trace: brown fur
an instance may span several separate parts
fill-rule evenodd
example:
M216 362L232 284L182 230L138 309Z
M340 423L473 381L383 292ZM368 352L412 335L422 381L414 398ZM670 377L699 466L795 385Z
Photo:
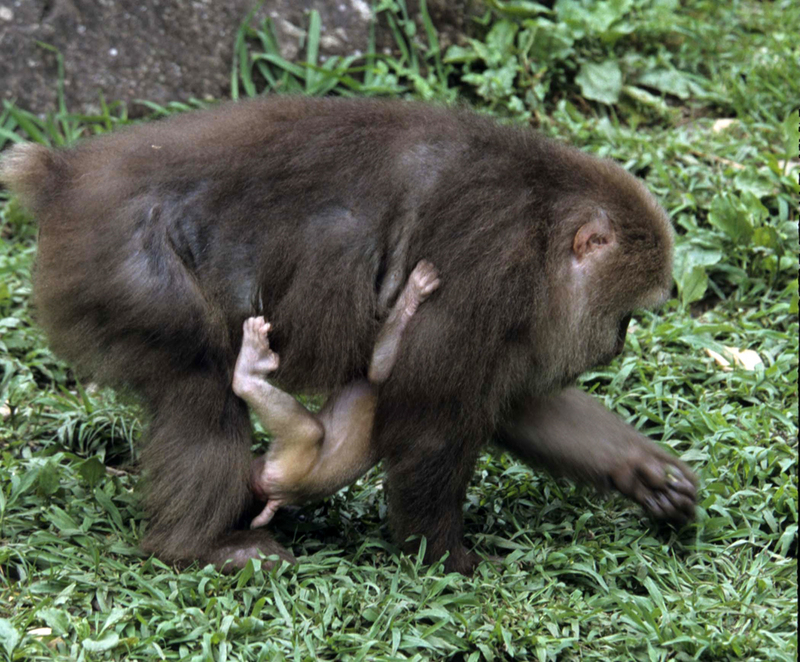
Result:
M143 462L148 473L150 524L145 547L168 559L215 559L232 545L230 535L248 505L249 425L245 407L229 388L244 318L263 313L273 325L269 341L282 358L276 381L286 389L331 391L365 374L380 323L412 267L423 258L436 264L444 284L409 323L392 376L379 392L374 435L375 450L387 460L390 515L396 535L426 534L430 559L449 551L448 567L468 572L474 561L462 545L461 505L479 447L506 424L526 399L557 392L586 369L612 356L621 319L637 306L658 303L670 289L672 234L666 215L638 181L617 166L522 129L503 127L484 117L412 103L356 100L274 98L220 107L128 129L55 152L39 147L16 147L4 162L0 176L38 217L41 230L34 292L39 318L57 352L103 383L131 388L142 396L152 416ZM613 226L613 245L579 278L571 268L575 233L599 213Z

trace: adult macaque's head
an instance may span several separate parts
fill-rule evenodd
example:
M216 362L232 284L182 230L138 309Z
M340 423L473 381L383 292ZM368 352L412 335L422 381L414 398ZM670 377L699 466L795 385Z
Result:
M666 214L640 182L617 166L601 160L580 192L562 200L554 207L552 235L554 239L547 257L549 266L549 308L556 323L550 326L552 356L560 360L560 372L566 377L573 378L591 367L609 362L623 351L627 328L633 312L637 309L657 307L668 298L672 283L673 230Z

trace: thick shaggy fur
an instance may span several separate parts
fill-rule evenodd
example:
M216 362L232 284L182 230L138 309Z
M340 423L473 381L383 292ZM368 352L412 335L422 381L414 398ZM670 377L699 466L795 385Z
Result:
M355 100L276 98L226 105L125 130L59 152L31 145L14 148L1 164L0 177L38 217L41 230L34 291L38 315L56 351L83 372L106 384L131 388L142 397L152 416L144 455L151 520L145 546L166 559L216 559L244 534L231 534L248 506L249 426L246 409L229 388L244 318L262 313L272 322L271 343L282 359L276 380L286 389L330 391L365 373L379 325L410 270L423 258L434 263L443 283L410 322L393 374L380 393L373 442L387 462L390 518L400 540L413 533L427 535L430 559L450 551L449 568L467 571L473 562L462 545L461 506L477 452L523 398L558 391L586 369L608 358L608 339L627 312L662 298L670 285L672 233L666 216L639 182L617 166L524 130L504 127L474 114L411 103ZM596 283L574 295L567 270L576 229L599 209L611 219L619 247L592 277ZM246 543L274 550L266 532Z

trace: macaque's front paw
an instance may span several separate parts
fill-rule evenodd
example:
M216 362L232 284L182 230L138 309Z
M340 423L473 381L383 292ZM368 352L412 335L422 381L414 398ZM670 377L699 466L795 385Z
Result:
M682 462L657 448L642 447L611 473L612 482L619 491L639 503L654 517L679 522L684 522L694 518L694 514L697 492L697 480L692 471Z
M415 267L409 277L409 283L413 286L416 300L418 304L424 301L433 292L439 287L440 283L438 272L432 263L422 259Z

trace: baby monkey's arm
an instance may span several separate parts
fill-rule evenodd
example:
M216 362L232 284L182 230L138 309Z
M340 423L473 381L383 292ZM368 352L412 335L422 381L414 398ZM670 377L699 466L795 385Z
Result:
M234 372L233 391L247 402L273 439L266 455L256 459L251 470L251 484L256 495L267 501L265 508L251 523L252 527L264 526L281 506L329 495L354 481L376 463L370 442L376 402L373 386L385 382L395 365L404 329L420 304L439 286L438 274L432 264L422 260L416 266L378 335L366 380L357 380L329 399L317 415L310 412L293 397L267 382L267 375L277 369L280 357L269 348L268 335L270 325L262 316L245 320L242 345Z

